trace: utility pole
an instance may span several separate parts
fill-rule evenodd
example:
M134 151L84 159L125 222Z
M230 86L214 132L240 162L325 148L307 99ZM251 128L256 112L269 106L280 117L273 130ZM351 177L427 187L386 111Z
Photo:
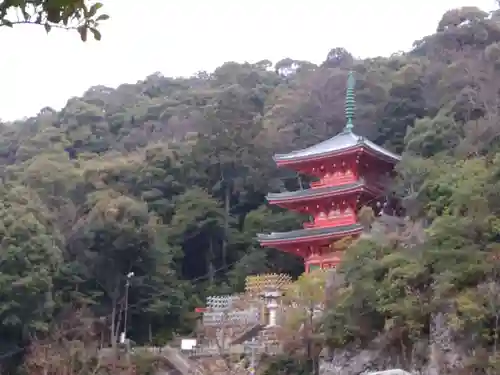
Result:
M253 337L251 341L247 341L245 344L245 348L247 352L250 352L250 362L249 375L255 375L256 370L255 369L257 364L256 361L256 351L258 347L258 343L255 337Z
M128 307L128 296L129 292L130 280L134 275L134 272L129 272L126 276L125 293L125 297L124 318L124 325L123 330L120 336L120 342L121 344L125 344L127 336L126 331L127 333L127 327Z

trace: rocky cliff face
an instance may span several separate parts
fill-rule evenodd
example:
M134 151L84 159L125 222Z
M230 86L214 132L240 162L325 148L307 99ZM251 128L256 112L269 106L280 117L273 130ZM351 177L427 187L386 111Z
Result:
M426 375L440 375L457 374L463 368L466 355L465 349L454 340L452 331L447 322L446 311L433 316L431 320L430 335L427 341L423 339L415 344L410 358L403 358L400 352L389 347L384 337L380 336L371 343L366 348L352 347L334 350L328 358L322 358L320 365L320 375L357 375L366 374L370 372L386 370L392 368L403 368L413 374Z
M375 344L372 348L363 349L354 347L350 348L335 350L330 358L321 360L320 363L320 375L354 375L363 374L371 371L382 370L394 367L394 360L387 355L382 348L382 344L378 349Z
M353 345L340 349L336 349L320 361L320 375L358 375L376 371L382 371L392 368L400 368L409 371L413 374L426 375L440 375L457 374L464 366L467 353L463 340L458 341L454 335L447 318L450 312L451 307L443 307L443 311L430 317L429 337L423 338L414 344L411 354L403 355L389 344L389 340L382 335L378 337L365 347L361 347ZM329 288L335 288L343 283L343 277L331 269L326 286L327 296ZM414 243L423 240L420 236L421 227L414 231L402 231L409 234L410 242ZM374 229L379 232L383 229L377 225ZM376 235L381 234L375 231Z
M458 343L454 336L447 319L447 313L450 308L431 317L430 337L428 345L428 360L425 374L432 375L455 374L463 368L467 356L463 343Z
M458 344L448 323L447 318L450 308L443 307L443 311L431 317L429 332L429 337L423 338L418 342L414 343L412 352L404 356L394 348L389 345L389 340L382 335L378 337L365 347L359 347L354 345L335 350L320 361L320 375L355 375L395 368L404 369L414 374L425 375L440 375L457 374L459 369L463 368L466 356L466 349ZM369 232L363 236L376 241L386 241L388 233L396 234L406 247L410 248L425 241L425 225L421 222L410 222L404 219L386 215L382 215L373 224ZM327 280L326 289L328 298L329 292L343 283L343 276L330 269L330 274Z

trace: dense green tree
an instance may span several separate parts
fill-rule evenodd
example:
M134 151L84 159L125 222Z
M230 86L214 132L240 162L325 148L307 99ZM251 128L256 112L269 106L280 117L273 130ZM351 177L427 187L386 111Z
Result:
M128 272L135 272L129 283L127 332L137 343L165 343L176 333L190 333L197 321L192 309L201 305L208 294L242 292L245 275L281 271L297 276L304 270L300 259L273 249L260 249L255 237L258 232L297 230L303 217L265 204L265 193L308 188L308 178L275 168L271 154L306 147L335 134L344 127L345 81L349 69L357 76L355 132L403 154L393 189L407 212L396 230L367 212L373 234L349 247L338 273L344 280L331 291L323 327L326 340L336 348L354 342L363 345L379 335L386 335L394 347L403 352L428 334L429 319L447 306L455 306L447 312L456 337L473 336L472 348L487 348L486 364L491 367L498 348L499 321L497 292L500 288L498 256L500 100L500 17L470 6L446 12L433 33L417 42L410 52L359 60L343 48L332 48L321 65L290 57L274 63L265 60L254 63L227 62L212 72L199 72L190 77L172 78L157 72L136 83L111 88L103 86L90 87L81 97L70 99L60 112L47 107L31 118L0 125L0 232L1 348L22 348L36 335L40 340L52 318L69 309L88 309L99 321L107 341L116 342L116 334L124 329L125 292ZM0 25L31 22L43 25L79 28L80 33L106 18L97 6L84 8L83 2L17 1L0 3ZM20 22L10 18L15 7L20 13ZM402 364L410 366L408 355Z
M42 334L47 331L52 315L57 307L55 297L54 285L59 270L63 263L63 239L61 234L51 221L49 212L35 192L22 186L5 186L1 188L2 203L0 209L1 246L2 250L0 257L0 298L2 305L0 312L0 322L2 337L0 344L3 351L17 353L16 349L25 345L37 334Z

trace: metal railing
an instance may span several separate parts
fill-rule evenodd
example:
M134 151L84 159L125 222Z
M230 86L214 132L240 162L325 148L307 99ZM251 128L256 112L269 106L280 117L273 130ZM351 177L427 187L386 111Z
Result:
M152 353L156 355L160 356L164 358L177 370L183 375L206 375L202 368L182 354L180 350L176 348L166 345L167 346L157 347L153 346L149 347L137 347L133 348L133 352L143 352Z

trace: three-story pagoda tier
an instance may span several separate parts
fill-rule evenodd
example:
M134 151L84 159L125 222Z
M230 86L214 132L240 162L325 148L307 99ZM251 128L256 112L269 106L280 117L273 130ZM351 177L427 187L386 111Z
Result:
M286 154L275 154L274 159L278 167L286 167L303 174L317 177L317 181L312 183L308 189L291 192L269 193L267 199L269 203L309 215L311 221L304 224L302 229L286 232L277 232L257 235L261 246L274 248L301 256L305 260L306 272L319 268L333 268L339 263L342 249L334 243L346 237L357 237L363 232L363 226L358 222L357 213L362 206L371 206L375 208L379 199L384 193L386 182L391 175L395 164L400 160L400 156L393 153L360 136L353 133L354 97L354 77L350 72L346 94L346 126L340 134L313 146Z

